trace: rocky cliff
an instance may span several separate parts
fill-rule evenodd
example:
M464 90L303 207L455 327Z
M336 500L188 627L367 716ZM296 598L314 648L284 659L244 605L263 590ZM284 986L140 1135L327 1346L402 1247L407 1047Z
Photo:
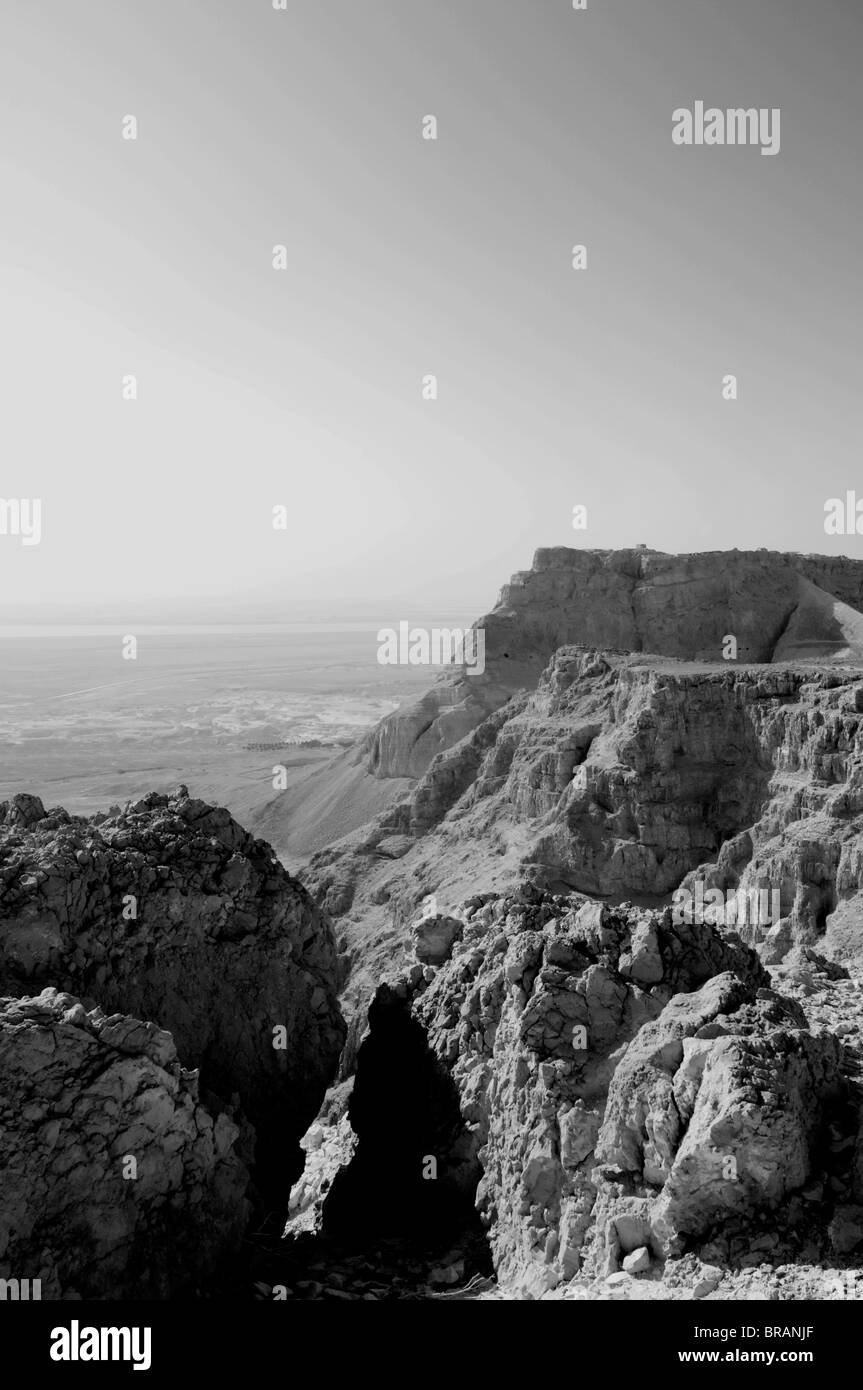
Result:
M759 667L704 666L563 647L556 653L532 695L516 696L454 747L437 757L404 798L364 830L313 859L306 878L333 913L342 917L359 966L391 949L406 920L430 894L445 908L472 890L499 889L525 875L542 887L575 890L612 902L627 898L653 905L669 903L677 889L769 892L778 910L772 921L740 929L773 962L798 944L815 945L828 957L856 966L863 947L856 925L861 913L863 667L791 665Z
M823 1271L856 1268L863 1252L860 975L863 971L863 564L846 560L759 553L703 556L547 551L505 590L486 627L487 674L442 679L424 699L386 719L362 746L368 769L380 778L405 777L391 806L310 861L304 880L342 930L350 968L344 1003L352 1019L336 1092L314 1137L315 1161L293 1195L294 1226L341 1229L350 1207L387 1205L377 1180L388 1103L404 1109L409 1088L381 1059L398 1050L424 1082L424 1118L412 1117L396 1199L417 1212L428 1206L418 1168L435 1155L438 1174L432 1221L474 1199L502 1285L526 1296L629 1296L630 1287L660 1285L664 1296L738 1296L747 1270L758 1269L762 1297L830 1296Z
M837 661L863 656L863 562L838 557L806 556L777 552L711 552L678 556L647 550L596 551L558 548L537 550L531 569L517 574L503 588L496 607L475 624L485 632L485 673L470 676L462 669L443 677L427 695L387 716L368 738L361 751L366 767L378 777L420 776L436 755L451 746L521 688L533 688L554 651L563 646L580 645L709 662L721 661L727 636L734 636L738 661L762 663L798 658Z
M288 1246L263 1255L263 1296L287 1283L299 1297L403 1297L405 1274L421 1281L415 1297L466 1281L505 1297L829 1297L833 1275L857 1289L863 1255L863 564L769 553L674 557L648 552L541 551L486 620L486 674L456 674L386 721L347 758L383 794L368 800L350 780L320 789L316 805L330 809L347 787L350 823L371 803L376 815L315 856L298 884L266 844L182 788L84 821L23 794L0 806L0 1058L7 1080L0 1102L0 1277L42 1278L53 1296L168 1295L210 1274L236 1248L253 1201L282 1209L292 1179ZM319 1281L335 1250L346 1262Z
M16 1114L15 1086L27 1087L26 1136L13 1124L8 1141L17 1144L15 1202L24 1212L72 1208L85 1188L90 1194L79 1221L89 1264L86 1281L63 1246L63 1225L57 1217L53 1248L62 1286L115 1289L121 1252L146 1287L170 1288L173 1275L154 1270L153 1202L160 1222L193 1207L203 1223L209 1200L217 1204L221 1236L241 1230L249 1165L255 1182L249 1194L285 1204L290 1184L303 1167L299 1140L314 1116L335 1070L345 1031L336 997L337 961L330 926L303 888L286 873L267 845L250 837L225 811L195 800L183 788L175 796L150 795L113 814L78 819L23 794L0 806L0 994L7 996L5 1054L11 1073L22 1075L5 1097ZM13 1233L15 1258L37 1257L39 1222L25 1215ZM138 1181L120 1180L121 1152L138 1160ZM62 992L63 1006L46 1003L45 989ZM193 1179L207 1200L189 1196Z

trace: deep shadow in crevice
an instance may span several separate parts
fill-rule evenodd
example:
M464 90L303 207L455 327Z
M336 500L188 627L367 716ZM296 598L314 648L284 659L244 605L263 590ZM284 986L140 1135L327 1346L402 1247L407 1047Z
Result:
M355 1084L349 1107L350 1122L359 1140L352 1162L337 1174L323 1211L323 1233L330 1238L353 1241L383 1238L403 1239L418 1246L470 1236L485 1236L473 1203L481 1169L476 1156L477 1138L464 1127L454 1082L429 1047L423 1029L411 1015L407 1002L386 987L380 989L369 1011L369 1033L359 1050ZM437 1177L424 1176L435 1169Z
M815 911L815 931L816 939L821 937L826 933L828 926L828 918L836 909L838 898L834 883L827 883L823 886L820 904Z

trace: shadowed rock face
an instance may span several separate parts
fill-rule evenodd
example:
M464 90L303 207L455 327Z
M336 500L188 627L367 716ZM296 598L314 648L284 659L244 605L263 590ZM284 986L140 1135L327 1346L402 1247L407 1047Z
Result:
M288 876L267 844L253 839L224 811L193 799L182 788L176 796L151 795L115 814L83 820L56 809L46 814L37 798L22 796L0 806L0 992L29 995L51 985L97 1003L104 1009L154 1021L171 1032L183 1065L200 1068L202 1086L228 1103L235 1094L258 1134L256 1176L259 1186L283 1193L302 1165L298 1140L313 1117L336 1066L345 1031L336 999L336 956L330 927L299 884Z
M726 636L735 636L739 661L765 663L777 660L841 660L863 656L863 562L837 557L807 556L776 552L714 552L677 556L645 550L594 551L556 548L538 550L531 569L518 574L503 588L497 607L477 623L486 633L485 674L468 677L462 670L444 678L424 696L389 715L367 738L362 749L367 768L378 777L419 777L437 754L452 746L520 689L532 689L556 648L574 644L709 662L721 661Z
M222 1257L237 1251L250 1210L245 1194L250 1175L237 1154L238 1126L225 1113L215 1117L199 1102L197 1074L180 1067L172 1037L152 1023L84 1007L75 997L48 989L35 998L0 999L0 1278L41 1280L41 1298L165 1298L207 1275Z

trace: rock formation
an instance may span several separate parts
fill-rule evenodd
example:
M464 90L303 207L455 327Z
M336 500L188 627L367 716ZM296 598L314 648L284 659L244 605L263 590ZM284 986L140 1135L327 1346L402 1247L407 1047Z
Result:
M723 664L729 635L735 638L739 663L863 663L863 562L844 558L762 551L670 555L648 549L596 551L559 548L537 550L531 569L512 576L493 610L474 624L485 632L485 672L468 675L462 666L440 676L423 695L402 705L357 744L296 789L272 797L253 814L253 827L297 863L365 825L402 797L439 754L446 752L521 692L532 692L556 651L565 645Z
M762 663L799 658L832 661L863 657L863 562L837 557L807 556L762 550L670 555L645 549L604 551L558 548L537 550L531 569L517 574L503 587L496 607L475 625L486 633L485 673L469 676L462 670L445 677L427 694L384 719L362 745L366 767L378 777L421 776L436 755L450 747L521 688L533 688L555 649L576 645L710 662L720 662L727 635L734 635L740 662Z
M853 1204L861 1188L855 1163L857 1124L843 1046L830 1031L812 1027L799 1003L776 992L756 954L733 936L706 925L675 927L669 913L545 894L527 884L519 893L470 899L455 915L463 930L436 965L417 963L379 987L369 1014L370 1032L358 1051L355 1099L315 1132L315 1146L328 1191L314 1190L314 1169L296 1195L307 1221L340 1226L349 1210L374 1210L376 1223L388 1221L387 1202L406 1202L415 1227L422 1213L422 1166L435 1157L436 1221L445 1220L446 1206L473 1197L487 1231L496 1273L511 1296L538 1297L568 1281L629 1274L658 1279L677 1257L704 1249L715 1255L716 1237L747 1239L753 1224L772 1234L770 1248L792 1259L823 1221L822 1259L863 1238ZM402 1179L381 1182L381 1153L361 1162L368 1116L376 1111L378 1139L387 1115L398 1116L413 1141L396 1154ZM413 1086L393 1084L392 1056L410 1054ZM359 1132L359 1147L346 1144L347 1118ZM431 1066L439 1078L431 1090L418 1079ZM421 1090L420 1123L413 1120L414 1086ZM824 1147L831 1124L841 1130L841 1142ZM453 1124L447 1086L457 1102L461 1123Z
M691 556L540 550L530 572L515 577L486 619L486 673L445 676L421 700L385 719L310 797L314 818L354 829L312 857L300 886L263 842L181 788L84 821L23 794L0 806L0 1061L6 1080L0 1105L0 1273L42 1279L53 1296L171 1293L210 1275L241 1235L252 1200L289 1210L289 1243L267 1254L262 1296L271 1296L286 1258L297 1297L381 1297L373 1261L419 1281L410 1296L601 1297L829 1297L832 1277L858 1286L863 1235L863 563L765 552ZM769 899L769 919L739 913L752 895ZM345 1258L326 1286L317 1276L334 1250Z
M799 943L854 967L863 961L863 940L857 931L863 885L863 666L694 667L681 663L564 647L556 652L533 694L518 695L433 763L402 800L363 830L314 857L305 877L331 913L342 918L359 965L383 958L424 896L434 893L442 910L474 889L491 892L526 875L545 888L583 892L613 902L628 898L655 906L670 902L677 889L777 893L778 918L756 930L740 929L774 963Z
M311 859L303 878L342 931L349 969L343 1000L351 1018L338 1099L315 1134L317 1170L295 1194L295 1221L339 1229L349 1203L387 1204L375 1175L388 1106L409 1106L407 1084L382 1061L399 1050L424 1077L425 1119L413 1115L399 1163L410 1172L392 1198L422 1208L421 1161L436 1155L439 1219L473 1196L506 1295L628 1297L627 1289L659 1281L669 1296L712 1296L757 1265L770 1296L830 1296L823 1272L863 1257L861 1134L863 919L863 563L759 552L673 557L644 552L541 551L486 619L486 673L441 678L426 697L384 720L361 747L367 775L393 780L393 804ZM719 916L679 916L685 897L723 903ZM734 916L754 896L771 902L769 919ZM794 1272L783 1295L772 1274L781 1259Z
M187 1280L197 1267L185 1240L196 1244L204 1267L242 1231L250 1196L286 1205L290 1184L303 1168L300 1138L317 1111L337 1064L346 1030L336 1001L337 963L331 929L302 887L286 873L268 846L247 834L226 812L193 799L183 787L174 797L152 794L113 814L77 819L23 794L0 806L0 989L4 1002L9 1075L22 1077L4 1086L4 1099L16 1120L8 1129L11 1210L18 1218L0 1255L0 1278L13 1259L32 1265L49 1249L52 1287L88 1289L103 1297L119 1287L171 1291L180 1275L176 1264L188 1258ZM128 1152L138 1163L138 1181L122 1181L119 1157ZM64 1243L76 1229L86 1254L84 1272ZM47 1210L54 1234L50 1241L37 1216ZM88 1199L74 1219L70 1210L86 1191ZM182 1242L175 1254L166 1250L173 1238Z
M201 1068L203 1087L228 1100L235 1092L258 1134L261 1160L282 1183L302 1167L297 1142L313 1117L337 1061L345 1031L335 997L335 949L330 929L302 887L288 876L268 846L247 834L226 812L191 798L183 787L174 797L152 794L114 814L85 820L56 809L46 814L37 798L21 796L0 806L3 846L0 894L0 989L9 994L38 991L48 984L96 1001L102 1008L154 1020L171 1032L184 1065Z
M250 1210L245 1194L249 1175L237 1152L238 1126L224 1113L214 1117L199 1101L197 1074L180 1066L172 1036L150 1022L86 1007L72 996L49 988L36 997L0 1000L0 1277L39 1279L42 1298L164 1298L210 1274L220 1259L236 1253Z

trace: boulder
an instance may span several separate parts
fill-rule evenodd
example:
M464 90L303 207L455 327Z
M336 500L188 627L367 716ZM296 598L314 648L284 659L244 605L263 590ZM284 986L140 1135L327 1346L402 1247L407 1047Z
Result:
M246 1194L250 1175L240 1156L242 1128L226 1111L214 1116L199 1099L198 1073L180 1066L172 1036L149 1021L87 1008L74 996L48 988L37 996L0 1000L0 1278L40 1279L42 1298L150 1299L172 1297L211 1274L220 1259L237 1251L251 1209Z
M441 966L450 957L454 943L461 939L464 930L463 923L451 917L439 914L422 919L413 930L414 950L417 958L421 963L434 966Z

